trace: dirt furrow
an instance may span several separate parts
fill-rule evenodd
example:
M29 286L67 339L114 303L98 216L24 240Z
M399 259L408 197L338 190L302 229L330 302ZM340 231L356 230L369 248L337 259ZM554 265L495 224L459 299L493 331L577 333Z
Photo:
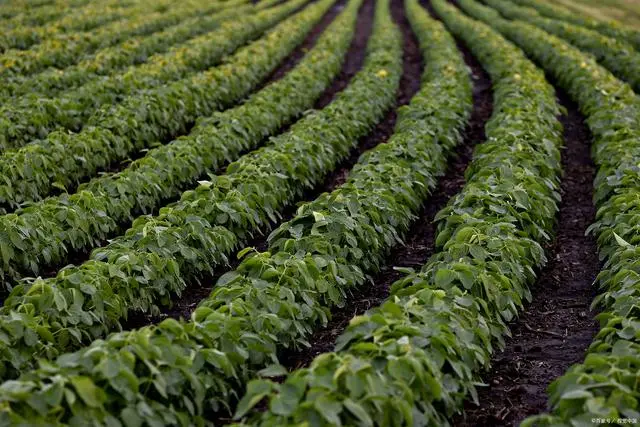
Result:
M474 105L469 124L465 132L465 138L450 161L446 174L440 179L434 192L424 206L417 219L407 234L405 245L397 248L391 253L385 266L373 278L371 284L365 285L351 296L348 303L344 308L336 310L332 313L332 318L327 326L310 337L309 342L313 343L312 347L298 352L284 353L281 358L281 363L291 369L308 365L316 355L333 349L335 341L352 317L380 304L388 295L389 286L403 275L393 267L407 267L420 268L434 251L435 226L433 219L436 213L445 206L450 197L457 193L464 184L464 171L471 159L474 146L485 139L484 126L492 112L491 82L487 74L464 46L459 46L472 73ZM404 15L401 1L394 1L392 10L397 21L403 29L406 38L410 37L417 49L416 42ZM399 98L407 102L411 99L399 94ZM395 111L392 117L385 118L395 123ZM419 87L418 83L413 89L413 94ZM412 73L420 73L420 70L413 70ZM374 134L384 132L377 130ZM407 59L405 54L405 68Z
M592 284L600 268L594 239L584 233L595 217L595 209L592 203L594 168L590 155L591 136L577 108L563 93L558 97L568 113L560 118L564 127L565 147L562 154L564 175L561 187L562 196L555 240L546 252L549 260L532 289L533 300L511 327L513 337L508 340L504 352L495 354L491 370L482 377L487 387L479 389L479 407L469 402L465 408L466 417L459 417L454 424L461 426L516 426L525 418L545 410L547 403L546 389L549 383L564 373L569 366L583 359L586 350L598 328L589 306L596 292Z

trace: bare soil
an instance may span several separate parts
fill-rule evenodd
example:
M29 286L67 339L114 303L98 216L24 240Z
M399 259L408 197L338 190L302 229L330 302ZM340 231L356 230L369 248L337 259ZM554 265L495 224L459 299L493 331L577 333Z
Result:
M460 426L516 426L527 417L547 410L546 387L556 378L562 375L569 366L582 360L597 330L594 312L590 311L590 304L596 293L592 284L599 270L595 240L584 232L595 219L595 209L592 203L592 187L594 168L590 155L591 136L577 108L564 94L559 94L560 102L568 111L560 119L564 126L565 147L562 154L564 175L561 187L562 196L555 240L547 251L549 261L532 288L533 300L511 327L513 337L507 341L505 351L495 354L490 371L482 377L487 386L479 391L479 407L469 401L465 406L465 416L454 419L454 424Z

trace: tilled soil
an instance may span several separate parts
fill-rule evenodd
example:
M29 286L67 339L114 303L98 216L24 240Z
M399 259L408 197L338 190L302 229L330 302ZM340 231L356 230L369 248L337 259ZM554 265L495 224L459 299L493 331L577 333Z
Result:
M314 107L321 108L329 103L341 90L345 88L351 79L362 67L366 51L366 44L372 29L374 12L374 0L365 0L360 10L356 26L355 34L346 55L344 64L339 74L321 96ZM230 266L221 266L212 277L202 278L199 283L192 283L184 292L181 297L176 297L171 307L164 309L158 317L143 313L132 313L129 319L123 327L128 329L156 323L168 317L177 318L189 318L198 303L209 295L218 278L227 271L236 267L239 261L232 256ZM280 69L291 70L295 65L315 43L320 35L339 13L344 8L344 0L336 4L309 35L303 44L292 53L271 76L272 82L277 76L281 77L286 73ZM257 236L245 245L261 251L266 249L266 238L269 230L264 230L265 234ZM292 215L296 210L292 208L287 210L284 216L286 218Z
M402 0L391 0L391 12L394 19L403 33L403 70L396 99L396 106L389 111L377 125L372 132L360 140L357 146L350 154L348 158L344 161L328 176L320 187L314 191L315 195L333 190L344 183L350 171L364 152L373 148L379 144L385 143L393 133L397 115L397 108L409 103L414 94L419 90L422 70L422 59L418 42L410 27L405 15Z
M301 45L299 46L286 58L279 65L263 82L256 91L260 90L271 83L280 79L296 66L309 50L316 44L319 38L324 32L324 31L345 7L347 0L339 0L329 10L307 36Z
M362 68L366 55L366 47L373 28L373 24L375 7L373 0L364 0L360 10L352 42L348 51L342 68L339 74L334 80L330 86L319 98L314 105L314 109L322 109L332 101L337 94L345 88L356 73Z
M547 252L549 260L532 289L533 300L511 327L513 337L508 340L504 351L495 355L491 370L482 377L488 387L479 390L479 407L470 402L465 405L466 416L457 418L454 424L461 426L516 426L527 417L547 410L546 389L549 383L566 371L569 366L582 360L586 350L597 330L594 312L590 311L590 304L596 292L592 284L599 270L595 240L584 232L595 219L595 209L592 203L592 186L594 171L589 149L591 136L576 106L562 93L559 100L568 112L560 118L564 126L565 146L562 156L564 175L561 187L562 198L555 240Z
M403 276L393 267L411 267L419 269L434 251L435 225L432 218L464 184L464 171L471 159L474 145L485 140L484 125L492 113L492 104L491 83L487 74L464 46L460 46L467 64L472 71L474 106L464 140L459 146L455 155L451 160L446 174L439 179L437 187L419 214L418 218L407 234L409 236L404 246L396 248L388 257L388 261L378 274L374 276L371 283L354 292L350 297L346 306L333 312L330 322L323 328L310 337L309 342L313 343L312 347L295 352L286 352L281 357L281 363L291 369L306 366L319 354L333 350L336 338L340 335L353 316L361 314L373 307L380 305L388 295L390 285ZM404 14L400 1L393 1L392 10L397 21L403 27L404 35L413 38Z

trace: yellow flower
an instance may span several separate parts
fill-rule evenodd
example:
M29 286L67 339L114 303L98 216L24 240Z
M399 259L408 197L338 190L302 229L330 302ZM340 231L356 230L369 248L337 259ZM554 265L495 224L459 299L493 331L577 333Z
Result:
M387 76L388 74L388 72L384 69L380 69L376 74L377 77L383 78Z

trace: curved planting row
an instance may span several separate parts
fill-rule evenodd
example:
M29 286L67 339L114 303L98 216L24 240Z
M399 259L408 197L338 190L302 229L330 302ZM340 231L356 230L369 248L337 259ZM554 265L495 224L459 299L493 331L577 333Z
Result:
M552 414L531 419L525 425L572 425L576 422L590 422L594 419L640 419L640 384L637 379L640 368L640 249L640 230L637 222L640 217L640 183L638 172L640 161L640 101L631 89L588 56L559 39L529 25L501 20L488 13L484 14L480 5L467 10L485 19L518 44L544 67L579 105L594 136L592 153L598 169L594 183L596 204L598 208L596 223L589 229L596 234L600 256L606 263L597 280L603 292L594 303L603 310L599 317L601 328L589 349L585 362L572 367L564 376L555 381L549 389Z
M280 6L277 13L269 12L254 15L252 12L264 9L264 5L271 6L277 1L269 0L257 7L251 6L224 12L217 17L218 29L187 41L184 45L172 46L168 52L152 56L147 62L138 66L134 66L105 78L95 78L90 69L71 69L69 74L63 71L65 77L54 79L46 85L71 79L75 81L79 73L79 80L88 79L86 84L55 97L46 94L44 100L40 93L31 93L0 108L0 148L18 148L37 138L46 138L49 133L60 128L79 132L85 124L96 124L91 122L91 117L103 104L115 104L143 89L150 89L171 81L185 78L187 74L205 69L219 63L222 57L262 33L280 19L286 11L296 10L289 5ZM301 1L294 1L293 5L301 6ZM229 18L238 18L232 22ZM44 78L48 77L46 72Z
M57 35L69 32L82 31L88 31L122 18L122 13L109 7L102 6L101 13L91 14L84 14L80 18L77 13L69 14L46 25L36 26L28 23L0 22L0 27L3 31L0 35L0 53L10 49L27 49L45 39ZM27 16L31 15L31 11L23 14ZM64 15L61 11L59 15Z
M0 5L0 19L7 20L13 20L18 18L27 12L35 15L41 19L45 19L46 16L50 15L55 19L57 13L63 12L75 5L81 7L90 2L87 0L78 0L53 2L53 0L38 0L34 2L22 1L14 1ZM131 2L127 1L123 4L130 4Z
M515 6L511 1L500 0L482 0L508 18L525 21L566 40L577 47L594 55L598 61L620 78L630 83L636 92L640 94L640 52L636 51L630 44L625 41L605 36L598 32L562 21L543 17L533 8Z
M230 57L223 65L126 98L118 105L104 105L94 114L80 133L72 134L62 131L52 133L44 140L38 140L18 150L4 152L0 157L0 204L14 206L24 201L44 199L53 189L75 185L100 170L158 141L162 141L185 132L187 126L200 116L206 115L246 95L278 64L278 57L268 58L261 52L254 61L247 55L251 51L271 42L267 36L254 44L252 49ZM151 82L159 83L152 72L165 76L176 72L179 76L190 70L206 68L237 48L249 39L255 37L303 5L306 0L296 0L234 22L227 22L211 36L198 38L189 51L172 50L177 60L171 63L163 63L161 58L149 63L148 72L140 77L134 72L116 80L125 86L136 86ZM311 26L331 4L324 0L322 10L312 8L313 14L303 13L302 23ZM102 96L108 96L109 92L102 92Z
M528 6L536 9L542 14L551 18L563 20L578 25L595 30L609 37L619 40L625 40L632 44L636 50L640 50L640 31L627 27L612 21L607 22L586 17L558 6L554 5L547 1L533 0L513 0L514 2L524 6Z
M82 186L76 194L50 198L9 215L0 217L0 233L14 238L4 242L3 263L2 269L5 283L10 284L22 275L37 275L43 266L59 265L68 259L69 252L88 250L118 231L122 223L132 220L136 213L153 211L163 200L178 196L182 190L207 172L215 171L226 162L237 159L243 151L256 148L264 138L276 132L310 107L337 74L353 33L357 6L352 4L331 28L335 35L322 37L318 44L296 68L282 79L254 95L243 105L199 121L189 135L149 151L145 157L134 162L121 173L104 175Z
M1 348L3 371L20 370L37 355L53 356L57 351L78 347L119 327L119 323L132 310L158 311L156 306L169 303L171 295L180 294L190 282L207 274L217 265L223 265L233 250L252 233L276 220L279 212L294 200L303 189L321 179L341 157L345 156L357 136L367 131L375 120L377 110L383 107L376 103L360 116L361 122L350 124L346 115L324 131L327 138L313 144L302 138L326 123L326 115L334 120L344 103L335 104L320 115L310 116L294 125L291 131L275 139L272 148L266 148L244 157L227 168L228 173L183 194L180 201L162 209L157 216L140 217L125 234L93 253L93 259L80 266L64 269L55 278L26 283L15 289L6 301L0 326L19 312L24 329L11 337L14 344ZM230 122L231 129L212 127L200 136L213 139L210 146L223 156L229 143L242 149L245 137L252 133L251 124L239 122L237 128ZM334 152L305 156L296 154L308 145L310 151L323 143L331 150L329 136L333 137ZM257 103L236 111L236 115L259 109L261 99L257 97ZM44 340L34 343L26 337L35 330ZM284 158L283 153L292 153L280 163L274 163L277 154ZM348 29L346 21L355 6L351 6L348 15L339 22ZM308 73L309 62L318 59L315 55L303 64ZM268 93L263 102L272 101L273 92ZM271 114L273 104L262 105ZM270 191L280 183L279 192ZM328 69L323 80L330 77ZM393 90L385 88L383 95ZM232 140L221 139L229 135ZM306 167L306 162L316 163ZM287 37L284 31L279 37Z
M171 10L171 4L166 2L155 3L155 4L141 2L134 7L125 10L115 9L111 11L103 6L94 10L90 13L74 14L58 22L40 27L22 26L4 31L0 35L0 51L9 53L8 59L15 60L21 56L19 52L39 43L47 43L48 51L39 53L43 61L48 59L43 56L53 54L49 49L66 49L78 56L86 52L82 47L104 46L126 38L131 35L146 34L168 25L185 13L180 10ZM127 29L128 33L114 33L109 27ZM7 62L0 55L0 64L6 67ZM51 65L57 65L52 60ZM11 72L21 72L19 69ZM0 73L6 72L1 69Z
M392 286L391 295L382 306L354 319L338 339L336 351L318 356L309 368L293 371L281 384L261 379L250 383L238 414L266 398L269 410L253 412L248 419L250 425L276 426L297 425L305 420L313 420L316 425L448 425L448 417L459 410L468 394L474 397L478 371L488 365L494 344L501 345L503 336L508 333L506 322L512 319L529 295L528 286L535 278L534 270L545 263L543 247L552 229L559 199L561 127L555 116L559 113L553 89L545 80L543 73L527 60L522 52L483 24L465 17L444 1L434 0L432 4L449 29L466 43L492 77L494 91L494 113L486 127L487 141L478 147L466 174L467 184L436 217L440 221L436 243L440 249L418 273L412 272ZM437 92L451 81L445 78L436 91L448 105L447 95L458 87L454 83L444 95ZM451 53L441 58L447 68ZM442 71L431 77L441 79ZM432 125L423 130L428 135Z
M233 405L238 391L256 370L268 365L275 356L275 345L294 345L314 323L322 322L320 298L315 292L302 290L295 305L292 297L290 308L296 322L286 319L287 293L299 291L282 285L281 291L271 294L260 282L278 286L276 268L284 272L283 281L294 283L296 279L305 277L312 289L328 281L347 280L339 260L322 263L323 259L335 258L330 254L307 256L284 253L262 254L247 258L228 283L219 282L219 287L194 314L192 322L167 320L156 326L111 335L107 340L96 341L87 349L60 357L45 370L37 369L15 381L9 381L0 386L0 421L29 424L61 422L70 423L90 420L133 419L141 422L188 425L201 424L210 412ZM334 102L324 109L308 115L272 145L253 156L257 160L262 153L270 158L281 174L291 176L290 181L304 180L305 171L288 170L287 154L291 153L290 163L314 164L313 170L316 174L348 153L359 133L367 132L393 102L401 71L400 34L391 21L386 0L378 3L373 35L364 68ZM283 307L282 319L274 313L274 303ZM262 262L273 265L273 269L259 271ZM290 337L296 341L282 342L275 334ZM54 388L55 399L43 399ZM303 309L304 299L316 309ZM233 292L233 303L228 304L229 290ZM314 177L307 176L311 180L300 185L313 185ZM39 397L30 400L26 394Z
M224 12L218 18L218 28L214 31L203 34L181 45L171 46L168 52L154 55L141 65L134 66L105 78L93 78L90 69L82 69L79 74L84 74L80 79L90 79L87 83L75 89L62 93L59 97L44 98L38 93L29 94L14 102L5 104L0 110L0 141L4 143L0 148L18 148L37 138L45 138L52 131L61 128L76 131L80 131L84 125L97 123L91 121L92 115L104 104L116 104L144 89L150 89L175 80L184 79L188 74L208 68L220 62L221 58L262 33L276 22L301 5L302 1L295 1L290 5L283 5L272 11L264 11L260 14L251 13L275 4L276 0L269 0L259 7L251 6ZM64 74L75 80L77 73L73 68L70 74ZM57 80L67 80L62 78L51 81L54 85ZM238 18L232 22L229 18Z
M76 63L85 55L91 53L97 49L115 44L134 36L148 34L170 25L176 24L186 16L193 16L194 10L187 5L182 4L172 11L167 5L170 1L166 0L167 4L153 2L140 4L119 13L120 18L92 30L68 33L44 39L40 43L28 50L10 49L0 55L0 78L6 79L16 75L29 75L43 70L49 67L63 68ZM200 7L196 1L196 8Z
M68 11L68 5L63 6L51 5L46 2L48 4L33 4L35 5L14 3L9 4L5 2L0 8L0 25L9 28L21 25L42 25L50 21L57 19Z
M194 37L211 31L220 26L222 21L237 17L253 10L259 10L277 3L273 1L263 1L255 8L248 4L246 0L229 0L224 7L215 6L216 12L188 19L178 24L153 34L129 39L117 45L102 49L75 65L61 70L55 68L49 69L37 74L24 76L18 75L6 80L0 88L0 101L8 101L13 97L28 95L43 98L52 98L61 91L75 88L98 78L102 75L110 75L129 65L136 65L159 57L149 58L153 54L163 53L178 44L183 43ZM165 58L166 62L174 62L169 58Z
M0 11L0 18L3 18L0 24L6 30L22 26L34 26L57 25L70 30L75 30L84 28L91 29L95 25L101 25L99 14L87 13L97 6L104 8L102 9L106 14L111 9L118 6L125 8L131 6L132 2L118 2L113 0L97 3L90 3L89 0L67 2L63 4L43 5L19 5L14 2L10 5L4 5ZM86 15L87 23L72 22L81 18L81 14ZM107 22L110 19L118 19L118 17L112 18L107 17ZM12 11L8 12L5 7L9 7Z

